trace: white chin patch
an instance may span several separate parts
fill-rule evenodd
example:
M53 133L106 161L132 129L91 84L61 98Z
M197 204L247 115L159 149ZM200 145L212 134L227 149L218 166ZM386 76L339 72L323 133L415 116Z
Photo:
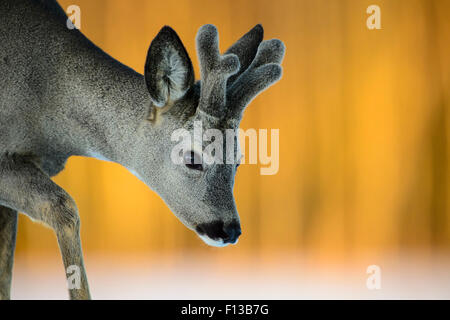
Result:
M224 243L223 240L214 240L204 235L199 235L200 238L207 244L211 246L218 247L224 247L232 243ZM237 244L237 241L236 242Z

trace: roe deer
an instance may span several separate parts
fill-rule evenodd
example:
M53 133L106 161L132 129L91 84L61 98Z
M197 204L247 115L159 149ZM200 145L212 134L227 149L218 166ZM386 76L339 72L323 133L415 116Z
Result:
M186 160L182 166L171 161L171 133L178 128L193 130L194 121L200 121L203 127L221 130L238 127L245 107L257 94L281 78L282 71L281 64L284 54L284 44L276 39L263 41L263 28L258 24L228 49L224 55L219 54L217 29L210 24L199 28L196 40L202 79L196 82L191 61L185 48L176 33L169 27L163 27L150 45L143 76L112 58L92 43L79 30L67 28L67 16L55 0L0 0L0 298L9 299L17 224L17 213L22 212L32 219L43 223L55 231L65 268L75 265L80 269L81 279L80 288L69 289L70 299L89 299L90 295L83 260L79 234L80 224L76 204L69 194L51 180L64 166L70 156L86 156L116 162L127 168L160 196L174 213L188 228L194 230L207 244L219 246L235 243L241 232L239 219L233 195L233 187L237 164L207 164L197 161L203 155L192 149L181 156ZM240 146L235 142L236 154Z

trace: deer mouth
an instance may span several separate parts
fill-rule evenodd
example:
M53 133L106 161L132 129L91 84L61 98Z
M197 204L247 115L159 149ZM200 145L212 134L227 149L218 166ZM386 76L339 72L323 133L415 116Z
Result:
M217 239L217 240L209 238L209 237L205 235L200 235L199 233L199 236L207 245L215 247L224 247L232 243L226 243L221 239ZM236 242L234 243L237 243L237 239Z

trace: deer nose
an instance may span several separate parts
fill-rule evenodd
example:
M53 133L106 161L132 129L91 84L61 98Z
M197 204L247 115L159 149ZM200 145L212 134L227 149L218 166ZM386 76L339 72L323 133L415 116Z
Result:
M224 241L224 243L229 243L233 244L236 243L237 240L241 234L241 229L239 223L232 223L225 227L225 233L229 236L225 239L223 239Z
M213 240L217 240L221 239L225 243L232 243L230 244L236 243L237 239L241 234L241 230L239 222L234 221L226 225L225 226L223 221L216 221L209 223L201 224L196 227L196 231L201 235L206 235Z

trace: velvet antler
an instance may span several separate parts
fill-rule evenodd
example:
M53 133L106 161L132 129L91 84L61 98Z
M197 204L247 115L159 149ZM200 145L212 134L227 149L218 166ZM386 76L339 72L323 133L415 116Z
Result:
M282 74L282 68L280 65L284 56L285 48L284 43L277 39L260 42L255 58L248 68L230 85L227 91L227 103L230 105L228 117L235 119L240 119L245 108L258 94L279 80Z
M264 31L262 25L258 24L248 32L244 35L229 48L226 52L228 54L230 53L235 54L238 56L240 63L240 70L235 74L231 76L228 80L228 85L234 82L238 77L243 72L247 69L254 59L258 49L259 44L262 42L264 35Z
M279 80L282 74L282 69L280 65L284 57L285 47L283 43L277 39L262 41L263 35L262 25L257 25L239 40L222 56L219 51L217 29L212 25L203 25L197 35L197 48L199 57L201 73L201 93L199 105L200 110L215 117L239 120L245 107L261 92Z
M201 74L201 92L199 104L199 109L208 114L219 118L224 116L226 112L226 86L228 78L239 70L240 66L238 57L234 54L229 54L221 55L219 51L218 40L218 33L216 27L212 25L204 25L199 30L197 36L197 47L199 58Z

